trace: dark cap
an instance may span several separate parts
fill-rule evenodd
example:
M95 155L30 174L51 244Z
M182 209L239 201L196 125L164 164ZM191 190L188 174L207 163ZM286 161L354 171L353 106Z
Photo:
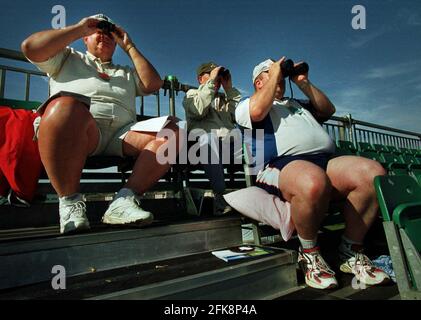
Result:
M204 73L209 73L218 66L216 63L212 62L208 62L200 65L197 69L197 76L198 76Z

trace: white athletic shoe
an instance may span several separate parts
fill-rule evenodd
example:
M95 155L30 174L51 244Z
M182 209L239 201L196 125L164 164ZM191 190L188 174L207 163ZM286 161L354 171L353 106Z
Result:
M78 201L74 203L69 205L60 205L59 209L60 219L60 233L64 234L65 233L75 232L90 229L89 222L86 215L86 203L82 201Z
M102 218L102 222L106 224L121 225L127 224L131 224L139 226L147 225L152 223L154 218L152 213L142 209L139 202L134 195L130 195L132 196L120 197L111 202L109 207Z
M304 249L300 246L298 254L298 263L302 270L304 274L306 284L310 287L318 289L332 289L337 287L338 283L335 277L335 273L329 266L326 262L321 255L318 247L311 249Z
M354 256L342 261L340 266L340 270L345 273L349 273L354 274L357 280L367 285L375 285L382 284L386 283L390 281L390 277L381 269L376 267L366 255L362 253L356 253Z

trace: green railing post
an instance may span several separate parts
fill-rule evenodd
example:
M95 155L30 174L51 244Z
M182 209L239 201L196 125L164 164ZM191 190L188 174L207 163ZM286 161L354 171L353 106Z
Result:
M160 97L159 90L156 95L157 101L157 116L160 117Z
M179 82L178 81L177 78L173 76L169 76L170 83L169 98L169 113L171 116L175 116L175 84Z
M169 94L169 113L172 117L176 115L175 106L175 97L178 92L180 89L180 84L178 80L175 76L171 75L169 75L165 77L163 88L164 90L164 95L166 95L166 91L168 90Z
M4 98L5 82L6 70L0 69L0 98Z
M30 89L30 75L28 72L26 75L25 95L25 101L29 101Z

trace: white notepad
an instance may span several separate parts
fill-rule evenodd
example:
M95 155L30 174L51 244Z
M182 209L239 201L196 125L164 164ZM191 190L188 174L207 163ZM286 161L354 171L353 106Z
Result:
M170 121L168 116L163 116L161 117L153 118L146 120L138 122L131 127L129 131L133 131L154 132L158 132L162 130ZM119 138L123 140L126 136L128 132L128 131L119 137Z

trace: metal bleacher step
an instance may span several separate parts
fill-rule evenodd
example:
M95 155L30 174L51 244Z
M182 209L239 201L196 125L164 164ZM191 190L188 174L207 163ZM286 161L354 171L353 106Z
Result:
M59 235L57 227L5 230L0 231L0 289L12 288L52 280L52 268L57 265L65 267L67 276L81 275L90 273L94 270L101 271L141 264L193 254L196 254L229 246L236 246L242 244L241 218L235 215L226 217L179 221L168 224L164 222L158 222L143 228L112 228L102 225L95 226L88 233L72 235Z
M216 299L244 300L249 299L273 299L297 287L296 268L296 254L292 251L283 249L262 247L272 253L266 255L253 257L226 262L215 257L210 251L147 263L135 264L120 268L86 274L67 278L65 290L53 290L50 280L42 283L6 290L0 290L0 299L93 299L97 300L114 299Z

